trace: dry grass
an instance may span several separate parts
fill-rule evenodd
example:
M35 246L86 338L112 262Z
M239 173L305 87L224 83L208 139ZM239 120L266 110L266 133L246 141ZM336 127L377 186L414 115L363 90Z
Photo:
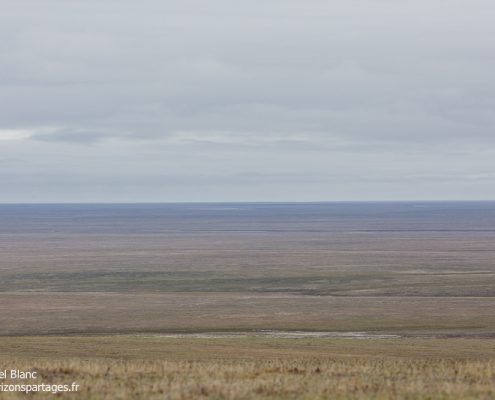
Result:
M31 383L68 384L75 382L81 386L79 393L63 394L62 398L87 399L166 399L173 400L206 399L406 399L492 399L495 395L495 339L403 339L381 340L245 338L188 339L136 336L109 336L104 337L5 337L0 340L0 369L37 370L41 378ZM2 393L0 399L15 399L26 398L23 394ZM53 398L53 395L36 394L34 398Z
M206 399L408 399L492 399L495 395L495 361L424 360L362 359L346 359L289 359L266 361L223 361L213 360L198 362L174 361L127 361L103 360L37 361L33 363L17 362L16 366L21 369L36 369L44 383L67 383L76 382L82 386L79 393L64 394L63 398L92 399L167 399L171 400ZM5 399L24 398L22 394L2 394L0 398ZM35 397L46 398L42 394ZM49 399L54 395L46 395Z
M356 339L310 338L293 339L258 337L220 338L173 338L158 336L117 335L117 336L82 336L0 337L0 359L14 359L31 361L40 359L63 360L74 358L82 359L157 360L200 361L216 359L221 360L248 360L320 358L373 358L380 357L410 359L469 359L486 360L495 359L495 339Z

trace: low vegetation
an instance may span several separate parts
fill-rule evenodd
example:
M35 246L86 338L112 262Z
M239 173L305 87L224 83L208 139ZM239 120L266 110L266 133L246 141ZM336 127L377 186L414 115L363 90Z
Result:
M64 398L91 399L162 399L176 400L203 399L398 399L492 399L495 395L495 360L400 360L377 358L321 359L309 359L305 358L264 361L242 360L231 361L213 360L195 362L179 361L117 361L101 360L37 361L33 363L17 363L17 367L37 370L41 379L46 383L55 384L77 382L81 388L77 393L64 394ZM22 394L3 393L0 398L5 399L24 398ZM42 398L54 395L37 395Z
M249 337L204 339L172 338L157 336L95 336L88 337L4 337L0 343L0 370L14 368L21 370L38 372L38 379L29 383L64 384L77 383L81 387L77 393L64 393L61 397L71 399L166 399L171 400L206 399L397 399L492 399L495 395L495 339L290 339ZM26 396L21 393L0 393L0 399L22 399ZM53 394L35 394L33 398L53 398ZM13 383L7 379L2 383Z

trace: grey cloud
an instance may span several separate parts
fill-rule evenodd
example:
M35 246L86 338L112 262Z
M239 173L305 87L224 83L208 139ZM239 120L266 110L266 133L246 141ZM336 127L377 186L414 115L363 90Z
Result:
M0 141L0 158L31 156L24 167L9 166L11 175L29 176L34 171L42 171L50 182L60 180L69 191L71 174L80 174L97 181L97 173L81 172L76 160L97 170L110 170L107 184L114 177L114 187L139 180L160 182L156 170L185 179L174 198L189 199L194 181L205 182L200 172L215 177L221 169L253 175L235 187L245 194L256 184L256 176L279 176L287 187L282 191L267 189L267 198L278 197L322 174L322 170L336 170L351 187L341 189L350 196L365 197L368 174L394 184L374 190L376 197L397 197L400 178L411 176L424 177L424 181L451 182L450 176L481 177L495 167L490 152L494 145L495 67L492 38L495 33L492 22L493 4L483 0L445 2L441 0L408 2L350 0L346 2L280 0L247 2L186 0L180 1L114 1L6 0L0 18L0 129L31 130L30 138L16 141ZM229 194L231 183L218 178L218 199ZM143 197L168 199L150 184ZM442 190L428 187L421 192L424 197L442 197ZM320 196L315 182L314 197L324 199L333 194L322 187ZM41 198L62 196L61 191L42 190ZM49 174L60 164L66 165L65 176ZM21 200L29 190L27 183L25 189L11 186ZM486 190L480 187L473 196L486 196ZM451 176L452 165L458 165L462 171ZM179 185L178 180L166 181L169 188ZM295 179L290 182L284 178L282 171ZM445 194L452 197L455 191L452 187Z
M30 139L47 142L62 142L82 144L95 144L98 142L115 137L121 137L123 136L114 133L79 129L58 129L48 132L35 133L30 136Z

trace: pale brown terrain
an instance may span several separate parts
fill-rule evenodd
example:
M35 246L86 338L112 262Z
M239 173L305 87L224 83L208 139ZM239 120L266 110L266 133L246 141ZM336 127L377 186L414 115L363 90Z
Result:
M198 399L354 399L358 400L371 399L393 400L398 399L491 399L495 394L495 340L485 339L297 339L249 338L195 339L152 336L126 336L64 337L40 337L4 338L0 343L0 369L16 367L22 370L36 370L39 374L39 379L22 381L28 383L67 384L76 383L81 386L78 392L61 394L62 398L85 399L164 399L175 400ZM22 399L27 397L20 393L0 393L1 399ZM34 398L53 398L53 394L35 394ZM7 379L5 383L15 382Z
M53 234L0 234L0 334L87 333L196 330L297 329L320 330L382 330L458 332L491 334L495 332L494 296L495 280L495 235L490 232L434 234L398 233L267 232L225 234L216 232L177 234L173 232L151 235Z
M68 334L164 332L241 331L268 329L286 330L359 331L378 331L396 333L403 335L433 335L493 336L495 321L495 299L488 297L473 298L427 297L357 297L305 296L283 293L178 293L146 294L61 292L57 293L4 293L0 295L2 307L0 332L5 335Z
M495 375L495 205L488 203L430 205L348 205L222 206L130 206L130 211L91 205L49 209L0 208L0 358L4 366L34 367L50 382L80 381L83 391L63 396L84 399L208 399L493 399ZM23 398L18 394L2 393L0 398Z

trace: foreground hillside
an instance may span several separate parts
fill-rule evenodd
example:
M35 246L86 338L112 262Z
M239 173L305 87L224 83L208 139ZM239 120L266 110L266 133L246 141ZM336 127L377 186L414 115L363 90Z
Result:
M66 384L77 383L81 387L77 393L64 393L59 397L71 399L162 399L176 400L197 399L439 399L493 399L495 395L495 339L308 339L230 338L200 339L135 336L117 336L113 337L45 337L3 338L0 345L1 361L0 369L14 368L39 372L38 380L29 383ZM17 393L0 393L0 399L21 399L27 396ZM36 394L33 398L53 398L52 394ZM7 379L3 383L13 383Z
M87 361L79 360L55 362L39 361L33 364L49 380L56 382L78 382L82 388L80 392L63 395L67 398L88 399L168 399L172 400L201 399L406 399L494 399L495 361L418 360L414 361L352 358L335 360L307 360L291 359L272 361L239 361L229 362L214 360L199 362L169 361ZM0 398L26 398L20 394L4 394Z

